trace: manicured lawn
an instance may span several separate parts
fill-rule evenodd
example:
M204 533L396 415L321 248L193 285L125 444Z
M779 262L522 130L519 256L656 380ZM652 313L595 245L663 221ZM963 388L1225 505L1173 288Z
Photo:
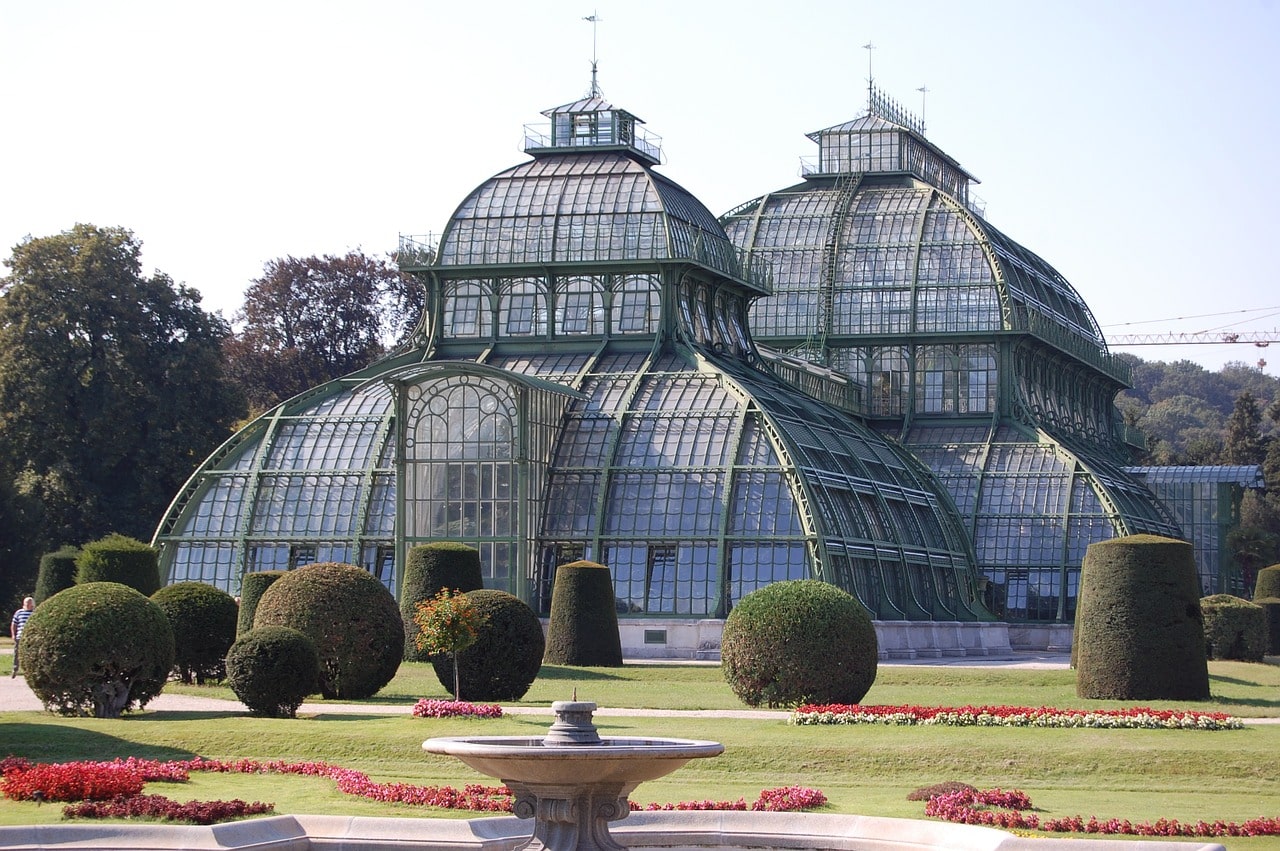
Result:
M597 718L603 734L712 738L727 745L723 757L691 763L667 779L643 784L634 796L639 802L754 797L764 788L794 784L820 787L830 799L830 811L921 818L924 805L905 800L911 789L946 780L1026 790L1042 817L1080 814L1133 819L1235 820L1280 814L1280 725L1251 726L1241 731L1078 730L918 727L792 727L780 721L718 718ZM206 713L146 712L119 720L63 719L36 712L0 714L0 750L44 762L118 757L320 760L367 772L376 781L458 785L487 781L455 761L422 753L421 740L438 735L540 734L549 723L545 716L509 716L496 720L430 720L378 714L385 704L447 695L428 666L407 665L383 694L369 704L369 715L318 714L295 720L256 719L235 711ZM1072 671L884 666L865 702L931 705L1001 704L1120 708L1117 704L1076 699ZM541 705L573 695L613 707L741 709L714 667L651 665L611 669L546 668L524 704ZM153 784L147 789L179 800L240 798L275 802L277 812L413 816L424 811L342 795L329 780L298 777L196 774L182 787ZM1280 716L1280 666L1211 663L1213 703L1162 705L1257 716ZM61 808L0 800L0 825L57 822ZM1218 840L1234 851L1280 851L1280 838ZM216 695L225 689L171 689Z

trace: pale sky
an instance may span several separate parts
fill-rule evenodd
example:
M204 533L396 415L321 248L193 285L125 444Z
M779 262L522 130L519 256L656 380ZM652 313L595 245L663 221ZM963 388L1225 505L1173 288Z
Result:
M205 307L232 317L248 284L275 257L394 251L399 234L439 233L465 195L493 174L522 161L522 127L543 122L541 110L578 99L589 88L593 13L597 14L600 85L609 100L641 117L664 141L664 174L687 188L716 215L758 195L799 182L799 160L818 151L804 134L854 118L865 109L869 57L877 86L927 121L929 138L983 182L974 188L994 225L1051 263L1077 288L1107 333L1280 329L1276 220L1280 186L1280 3L1275 0L1028 0L951 2L822 0L456 0L189 2L182 0L0 0L0 258L25 237L55 235L79 222L130 228L142 242L144 263L202 291ZM1266 350L1247 345L1119 349L1153 360L1193 359L1215 370L1225 361L1268 359L1267 373L1280 374L1280 342Z

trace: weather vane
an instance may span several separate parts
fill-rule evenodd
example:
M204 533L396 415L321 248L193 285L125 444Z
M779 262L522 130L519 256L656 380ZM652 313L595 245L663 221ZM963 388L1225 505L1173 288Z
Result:
M927 85L923 85L916 90L922 94L921 105L921 127L924 128L926 121L926 102L927 94L929 91Z
M874 85L874 79L872 71L872 52L876 47L871 41L862 46L868 51L868 104L870 107Z
M592 38L591 80L590 97L602 97L602 93L598 85L597 74L598 63L597 60L597 42L598 24L601 19L595 11L592 15L583 17L583 20L592 23L593 40Z

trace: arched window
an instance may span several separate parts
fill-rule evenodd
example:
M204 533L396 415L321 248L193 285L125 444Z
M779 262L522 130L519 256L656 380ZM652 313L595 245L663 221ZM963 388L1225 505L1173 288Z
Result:
M620 279L615 286L613 305L613 321L612 334L646 334L656 332L660 316L660 292L656 276L648 275L632 275Z
M871 414L887 416L898 416L904 413L904 401L908 372L908 359L905 349L897 347L871 349L868 356L868 377L867 386L869 393L868 406Z
M556 324L557 333L564 335L596 335L604 333L604 318L603 291L599 280L592 277L566 279L557 289Z
M540 282L530 279L510 281L502 287L499 305L499 325L501 334L509 336L540 336L546 334L548 313L546 286Z
M444 337L483 337L490 336L492 332L492 320L491 291L487 284L476 281L454 283L446 288L444 299Z

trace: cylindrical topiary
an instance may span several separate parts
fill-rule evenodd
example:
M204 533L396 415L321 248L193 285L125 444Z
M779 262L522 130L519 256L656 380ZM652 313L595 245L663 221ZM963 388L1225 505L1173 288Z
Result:
M557 568L554 580L544 662L558 665L620 667L623 663L615 596L609 568L594 562L582 560L561 565Z
M545 647L545 641L540 621L532 609L513 595L499 590L476 590L466 595L483 620L475 642L460 653L457 658L459 690L462 699L473 701L515 701L524 696L539 673ZM454 655L444 654L433 658L433 665L440 683L448 690L454 687Z
M64 546L54 552L45 554L40 560L37 580L33 597L38 605L55 594L76 584L76 560L80 550L74 547Z
M1266 597L1256 598L1252 602L1263 609L1266 625L1266 640L1265 655L1280 655L1280 597Z
M385 586L368 572L356 566L336 563L315 563L291 571L271 585L259 600L254 622L255 629L266 626L286 626L305 632L316 645L321 664L320 692L327 699L362 699L374 695L394 677L403 656L404 629L396 602Z
M231 646L226 658L228 684L252 714L275 718L293 718L306 697L317 691L320 672L320 659L315 643L304 633L288 627L266 626L248 631Z
M149 596L161 587L158 564L158 551L142 541L116 533L112 533L98 540L85 545L76 559L77 570L76 583L113 582L126 585L135 589L145 596Z
M418 604L433 598L444 588L463 593L483 589L483 577L479 552L474 548L458 542L440 541L411 547L408 552L400 588L400 610L405 629L404 659L408 661L425 662L430 660L430 654L418 648L416 643L417 629L414 617Z
M161 608L136 590L118 583L92 582L66 589L37 606L24 630L21 644L22 664L28 684L48 710L64 715L89 715L113 719L128 709L144 707L150 700L161 693L174 663L174 638L169 622Z
M1259 598L1280 598L1280 563L1259 570L1256 578L1253 596L1255 601Z
M1203 700L1209 698L1209 684L1199 586L1191 543L1152 535L1133 535L1090 544L1083 561L1074 638L1078 696L1086 698L1121 700Z
M225 657L236 636L238 608L233 598L224 591L209 584L198 582L180 582L162 588L150 597L165 613L173 630L175 646L175 671L183 683L203 683L207 680L222 680L225 676Z
M1262 607L1241 598L1226 594L1206 596L1200 602L1204 620L1207 658L1253 662L1262 662L1265 654L1267 642L1266 613Z
M243 635L253 628L257 605L263 594L276 580L288 573L279 569L278 571L263 571L246 573L241 578L241 592L239 600L239 609L236 632L237 638Z
M878 664L878 644L874 626L866 609L852 596L830 584L815 580L792 580L769 584L743 597L726 619L721 642L721 665L724 677L737 696L748 705L793 706L804 702L857 704L875 682Z

